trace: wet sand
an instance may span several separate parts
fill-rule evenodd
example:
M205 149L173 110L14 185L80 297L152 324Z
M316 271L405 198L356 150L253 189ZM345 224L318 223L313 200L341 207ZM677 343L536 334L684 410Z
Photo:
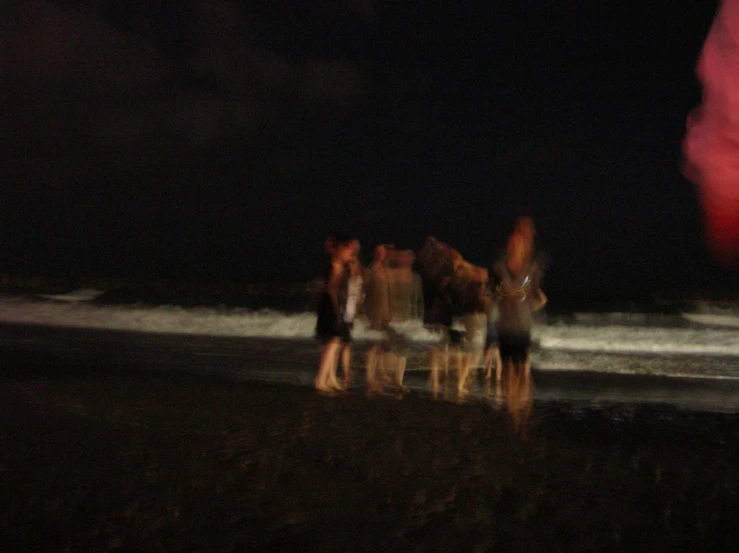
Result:
M660 405L611 403L577 407L556 400L535 402L527 420L517 430L507 408L480 399L461 404L439 401L413 394L400 400L390 395L367 398L360 390L329 397L300 386L251 382L171 371L135 370L136 362L122 362L120 352L106 360L103 355L74 358L45 350L34 356L15 339L0 347L0 551L735 551L739 546L739 415L680 410Z

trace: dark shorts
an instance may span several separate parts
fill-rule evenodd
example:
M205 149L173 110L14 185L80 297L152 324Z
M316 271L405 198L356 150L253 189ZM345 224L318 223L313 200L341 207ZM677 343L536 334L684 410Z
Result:
M316 338L324 344L338 337L342 343L352 343L351 333L353 323L346 323L341 317L335 313L330 297L324 294L319 302L315 334Z
M465 339L465 333L466 332L454 329L449 329L449 344L456 347L460 346L464 343Z
M502 362L508 360L516 362L526 362L531 346L531 338L530 334L506 334L502 333L498 335L498 343Z
M346 344L351 344L352 340L351 331L353 327L353 323L341 323L329 329L324 329L323 332L316 331L316 338L323 344L325 344L336 338L339 338L340 342Z

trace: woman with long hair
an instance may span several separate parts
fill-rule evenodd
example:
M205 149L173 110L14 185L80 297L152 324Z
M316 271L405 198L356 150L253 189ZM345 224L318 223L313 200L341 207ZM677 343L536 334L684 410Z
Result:
M343 345L351 343L351 326L345 319L347 298L348 274L347 265L356 254L356 242L349 237L341 234L335 234L326 241L325 248L327 259L325 271L324 287L319 300L317 312L316 336L323 344L318 370L314 383L316 390L330 392L343 389L337 380L336 375L339 353Z

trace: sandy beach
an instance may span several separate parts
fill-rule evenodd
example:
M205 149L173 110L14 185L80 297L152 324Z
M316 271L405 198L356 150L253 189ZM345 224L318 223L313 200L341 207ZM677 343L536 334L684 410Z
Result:
M614 403L580 408L555 400L535 403L527 420L517 428L506 407L480 400L457 404L413 394L402 399L390 395L368 398L360 389L328 398L302 386L251 382L172 371L135 370L136 363L94 356L74 359L44 351L34 356L10 338L3 342L0 394L0 551L651 551L735 551L739 545L739 463L737 415L680 410L668 406Z

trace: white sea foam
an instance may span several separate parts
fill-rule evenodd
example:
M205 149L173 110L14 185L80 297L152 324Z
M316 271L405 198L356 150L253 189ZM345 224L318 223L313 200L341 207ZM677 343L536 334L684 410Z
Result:
M272 310L256 311L231 307L185 307L174 305L153 306L137 305L109 305L93 302L61 302L11 296L0 297L0 322L135 331L150 333L161 333L299 339L312 338L315 325L315 315L311 313L287 314ZM610 315L594 315L580 318L573 323L562 322L537 328L535 335L542 350L603 353L684 354L739 357L739 337L735 330L715 328L682 328L671 326L642 325L637 317L630 317L625 320ZM399 330L415 342L430 342L436 340L436 335L424 328L420 321L408 321L397 325ZM379 334L358 321L355 325L354 337L358 340L379 338ZM612 324L614 320L622 320L625 324Z
M734 330L707 328L673 328L638 326L598 326L557 324L540 330L540 344L542 349L575 351L665 354L692 354L734 356L739 356L739 337Z
M577 312L573 314L577 322L585 324L646 324L650 315L642 313L623 312L601 313Z
M139 305L109 305L97 303L62 302L20 298L16 296L0 296L0 322L135 331L153 333L192 334L218 336L232 336L278 338L312 338L317 317L312 313L286 314L278 311L266 309L257 311L240 308L224 307L185 307L174 305L151 306ZM435 335L424 328L420 321L409 321L396 324L396 328L413 340L428 341L436 339ZM380 334L357 321L353 335L358 339L378 339Z
M533 354L533 366L547 371L590 372L629 375L667 376L689 378L705 378L731 380L739 380L739 358L724 356L707 357L702 355L658 354L632 354L538 349Z
M718 326L739 327L739 315L731 313L722 314L704 313L683 313L683 317L692 322L695 322L700 324Z

